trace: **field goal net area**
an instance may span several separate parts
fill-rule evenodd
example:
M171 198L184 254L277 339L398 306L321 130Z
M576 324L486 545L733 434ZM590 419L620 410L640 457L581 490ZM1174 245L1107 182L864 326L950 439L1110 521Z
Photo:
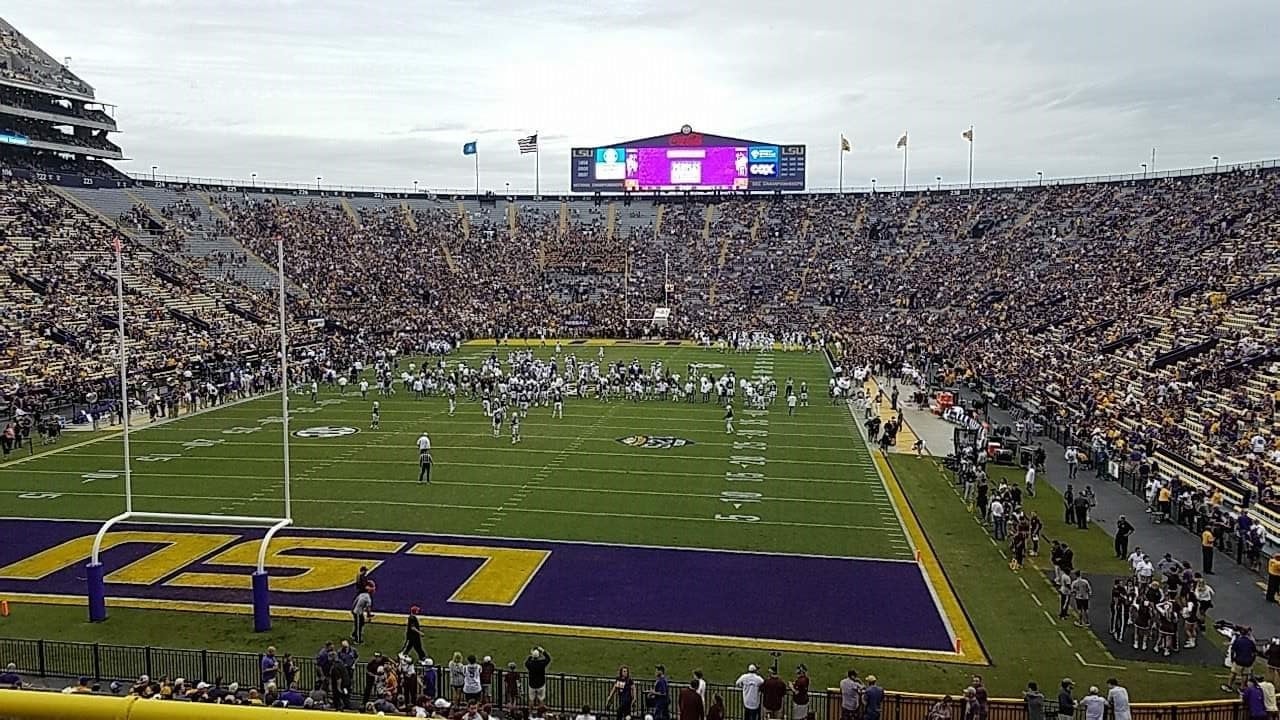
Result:
M669 307L655 307L651 317L642 317L626 318L627 325L634 324L643 324L661 328L667 327L671 319L671 311Z

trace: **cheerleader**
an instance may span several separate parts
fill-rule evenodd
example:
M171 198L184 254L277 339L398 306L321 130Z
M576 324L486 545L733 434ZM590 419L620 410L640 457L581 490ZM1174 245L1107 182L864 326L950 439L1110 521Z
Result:
M1133 649L1147 650L1154 621L1152 605L1148 602L1140 601L1134 613L1134 626Z
M1110 610L1110 633L1118 641L1123 642L1124 633L1130 622L1130 610L1132 602L1129 590L1126 585L1124 580L1118 579L1113 582Z
M1169 656L1176 642L1176 634L1179 618L1179 614L1174 603L1170 600L1165 600L1157 608L1157 619L1158 641L1155 650L1162 653L1165 657Z
M1188 600L1182 608L1182 613L1185 630L1185 637L1184 648L1192 648L1196 647L1197 639L1199 630L1200 614L1197 604L1194 600Z

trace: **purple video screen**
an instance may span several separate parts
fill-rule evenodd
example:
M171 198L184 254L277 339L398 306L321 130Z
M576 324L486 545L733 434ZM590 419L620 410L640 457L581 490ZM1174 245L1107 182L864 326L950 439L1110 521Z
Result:
M642 147L626 149L626 185L628 189L643 190L682 187L717 189L746 189L749 181L748 168L748 152L746 147Z

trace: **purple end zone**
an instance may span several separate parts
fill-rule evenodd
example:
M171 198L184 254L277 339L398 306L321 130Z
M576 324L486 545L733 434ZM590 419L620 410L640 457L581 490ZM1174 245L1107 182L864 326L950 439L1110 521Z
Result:
M543 541L290 528L282 536L392 540L406 543L404 551L391 555L363 555L382 562L372 574L378 585L375 608L398 614L416 602L427 615L689 634L725 636L950 652L954 648L920 569L912 562L779 555ZM405 551L416 542L540 549L551 553L512 606L452 602L448 600L483 562L475 558L408 555ZM3 519L0 524L0 569L70 539L95 534L99 523ZM206 566L195 559L184 569L244 574L244 590L131 585L107 583L108 596L239 603L251 603L249 568ZM0 579L0 591L84 596L84 559L36 581ZM272 592L272 604L279 606L349 610L353 596L349 586L336 590L305 593ZM108 573L158 548L135 543L103 551L102 559ZM129 525L126 529L183 533L218 532L250 538L261 537L262 529ZM360 558L362 553L297 551L298 555L319 554ZM302 571L277 568L271 572L275 579Z

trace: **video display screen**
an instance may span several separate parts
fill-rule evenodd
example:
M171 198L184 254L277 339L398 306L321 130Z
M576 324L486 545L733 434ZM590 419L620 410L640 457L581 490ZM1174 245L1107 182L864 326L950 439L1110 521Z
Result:
M750 145L719 145L697 146L682 144L667 146L637 146L625 145L595 148L574 148L571 160L571 189L580 192L600 191L763 190L803 190L805 185L804 146Z

